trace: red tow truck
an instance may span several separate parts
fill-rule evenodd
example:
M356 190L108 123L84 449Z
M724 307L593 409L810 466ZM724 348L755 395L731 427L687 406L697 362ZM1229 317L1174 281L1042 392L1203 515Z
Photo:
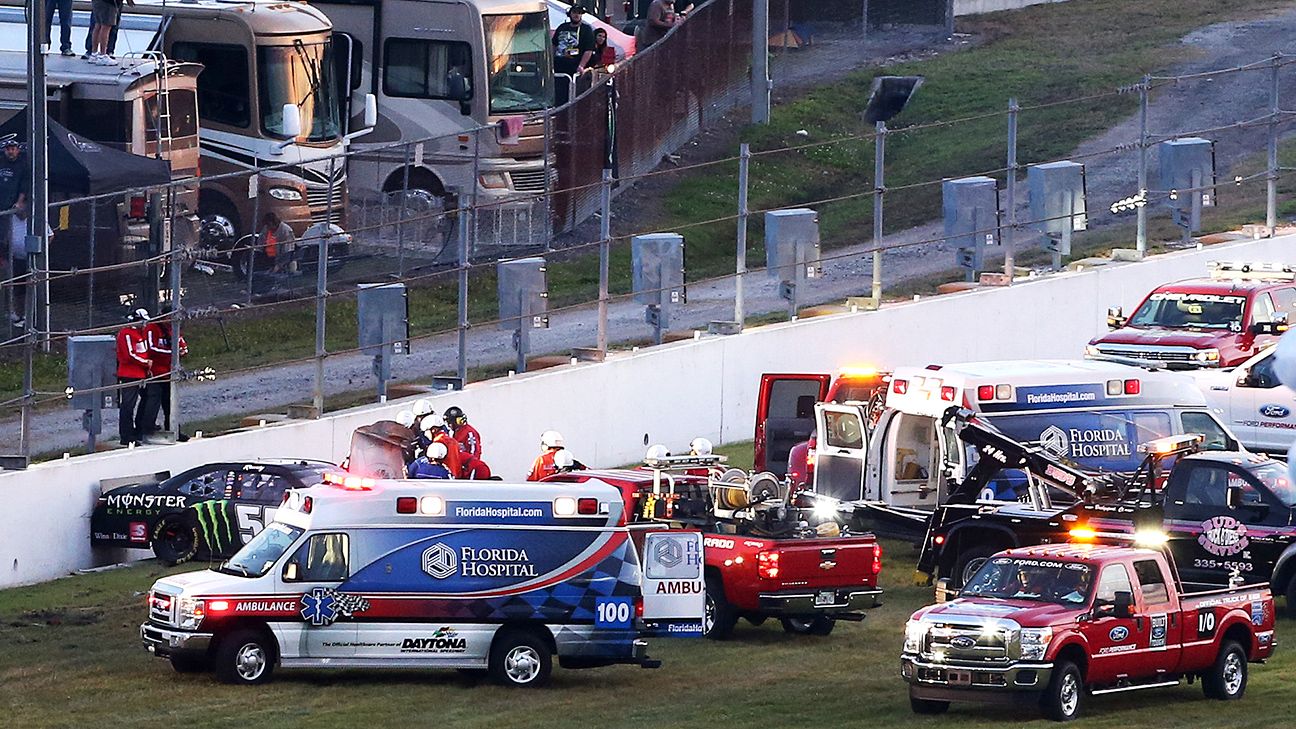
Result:
M740 617L757 626L772 617L780 619L783 629L792 634L829 635L837 620L862 621L866 610L881 605L878 585L883 550L873 534L852 534L842 526L837 501L809 493L790 493L786 485L768 473L752 475L737 469L721 469L722 456L649 458L644 469L588 470L557 474L546 481L581 482L598 479L622 490L634 539L638 540L651 530L676 527L693 528L703 531L706 612L703 623L704 636L718 640L729 638Z
M884 405L889 374L870 367L849 367L841 369L835 379L829 374L789 373L762 375L759 391L754 441L755 445L754 468L758 471L768 471L780 477L787 476L795 489L807 488L814 483L814 466L817 441L815 404L822 402L835 403L868 403L868 412L874 424Z
M1111 332L1090 342L1086 348L1086 357L1119 357L1161 363L1168 367L1195 368L1233 367L1242 363L1265 347L1277 341L1277 335L1290 318L1296 319L1296 269L1286 265L1212 262L1209 277L1181 281L1160 286L1153 290L1128 318L1119 307L1109 308L1107 320Z
M1223 700L1241 699L1247 686L1248 664L1263 662L1275 651L1273 598L1265 584L1186 593L1172 562L1158 549L1098 544L1056 544L1003 551L992 556L953 600L917 610L906 625L900 672L908 684L912 711L921 714L939 714L955 701L1038 705L1044 715L1059 722L1079 717L1089 696L1177 685L1182 680L1200 680L1206 697Z

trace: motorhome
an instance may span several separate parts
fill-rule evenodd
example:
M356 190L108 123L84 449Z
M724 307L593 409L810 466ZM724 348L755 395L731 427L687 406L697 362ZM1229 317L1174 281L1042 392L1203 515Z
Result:
M196 242L198 233L199 122L197 117L196 84L201 65L169 61L157 56L125 59L115 68L93 65L79 59L52 55L47 58L46 88L49 118L80 137L106 147L168 162L177 193L168 200L171 224L168 239L178 246ZM54 270L84 269L145 259L154 253L149 236L148 201L144 191L138 191L95 202L92 212L89 204L59 204L69 195L55 193L50 218L54 234L49 263ZM26 108L29 83L26 52L0 50L0 123L6 122ZM115 297L121 291L105 285L100 292ZM93 299L94 282L89 287Z
M1024 360L902 367L892 373L884 409L874 429L868 426L864 403L820 403L815 406L817 441L814 490L845 500L873 502L890 507L929 510L945 500L951 481L960 481L972 464L971 455L950 427L941 425L941 417L951 406L960 406L981 414L998 429L1019 441L1038 443L1056 455L1091 470L1132 471L1141 463L1138 444L1169 435L1201 433L1207 450L1238 450L1238 440L1218 419L1191 377L1183 374L1106 361ZM997 482L998 491L981 493L984 500L1017 500L1016 483L1010 479Z
M330 0L312 4L326 13L335 27L334 46L350 48L354 60L340 84L355 106L362 95L372 92L378 100L378 126L353 145L357 152L351 166L351 192L377 201L399 194L431 203L443 209L454 209L461 192L474 189L475 203L496 211L527 208L546 191L545 123L534 115L552 106L554 84L548 9L544 0ZM495 132L474 133L507 117L528 117L516 138Z
M115 51L119 57L159 51L168 59L201 64L205 69L197 84L197 105L201 128L202 182L198 202L205 237L215 246L255 230L257 216L273 210L299 234L312 224L328 220L345 228L347 202L346 165L340 156L348 147L334 75L347 67L331 40L332 26L323 12L306 4L276 0L194 0L190 1L138 0L123 11ZM2 33L6 48L25 49L23 7L19 0L0 0L0 21L19 27ZM76 2L74 41L79 44L89 24L89 2ZM222 175L280 166L258 175Z

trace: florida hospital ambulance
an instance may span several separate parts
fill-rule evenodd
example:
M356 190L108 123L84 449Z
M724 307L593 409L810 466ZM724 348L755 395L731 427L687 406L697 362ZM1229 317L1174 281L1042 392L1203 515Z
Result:
M814 489L843 500L879 503L888 508L927 510L944 501L950 480L960 480L974 464L970 450L962 447L951 426L941 426L941 417L952 405L972 409L1015 440L1038 443L1053 453L1092 470L1134 471L1142 460L1136 446L1154 438L1185 433L1202 433L1208 450L1238 449L1237 440L1211 411L1195 382L1187 375L1109 361L1093 360L1022 360L898 368L891 376L884 410L874 430L864 428L864 405L823 403L815 406L818 437ZM1017 500L1023 482L1001 481L981 494L983 500Z
M562 667L578 668L630 663L653 669L661 663L646 656L645 634L700 635L704 593L701 533L667 530L643 538L644 570L627 528L627 510L619 490L597 479L581 483L508 485L500 482L378 480L351 475L312 488L290 491L272 523L217 569L168 576L155 582L148 599L148 620L139 628L146 648L181 672L211 670L226 683L255 684L267 681L275 667L452 668L484 671L506 686L539 686L549 679L554 656Z

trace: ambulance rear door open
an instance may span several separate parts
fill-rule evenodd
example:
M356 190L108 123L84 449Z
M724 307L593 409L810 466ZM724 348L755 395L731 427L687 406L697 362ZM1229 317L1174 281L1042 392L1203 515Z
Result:
M643 573L642 589L643 609L643 634L665 637L701 637L703 633L703 619L705 604L705 588L703 566L703 536L700 531L684 530L648 531L644 536L642 555Z
M933 508L945 500L948 478L961 479L964 466L961 444L954 433L941 425L935 417L892 410L884 415L873 437L881 441L872 449L877 462L870 464L881 501L889 505L928 508Z
M819 403L814 410L817 434L815 461L814 492L844 501L856 501L864 498L865 467L868 451L866 406Z

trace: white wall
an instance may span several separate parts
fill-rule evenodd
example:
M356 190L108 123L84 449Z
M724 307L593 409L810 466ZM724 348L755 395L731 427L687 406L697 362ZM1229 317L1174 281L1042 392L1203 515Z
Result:
M954 16L960 16L1008 10L1017 9L1039 4L1062 2L1067 0L954 0Z
M1246 241L1161 256L1140 263L1116 264L1019 283L1009 288L974 291L890 305L880 311L838 315L757 328L732 337L712 337L614 356L604 363L588 363L471 385L463 392L435 397L438 411L457 403L483 433L486 459L505 479L522 477L537 451L539 433L552 427L562 432L577 458L596 467L627 463L641 457L646 442L663 442L678 449L698 434L722 442L751 439L759 374L777 371L831 372L845 365L867 363L888 367L917 363L1080 356L1087 340L1105 330L1105 308L1119 304L1130 310L1151 287L1169 280L1202 275L1209 260L1293 261L1296 235L1270 240ZM353 428L393 414L409 401L349 410L318 421L299 421L177 445L108 453L35 465L26 472L0 472L0 501L7 509L0 534L0 587L54 578L75 569L120 559L122 554L93 553L88 542L88 521L101 479L187 468L204 462L274 457L343 458Z

